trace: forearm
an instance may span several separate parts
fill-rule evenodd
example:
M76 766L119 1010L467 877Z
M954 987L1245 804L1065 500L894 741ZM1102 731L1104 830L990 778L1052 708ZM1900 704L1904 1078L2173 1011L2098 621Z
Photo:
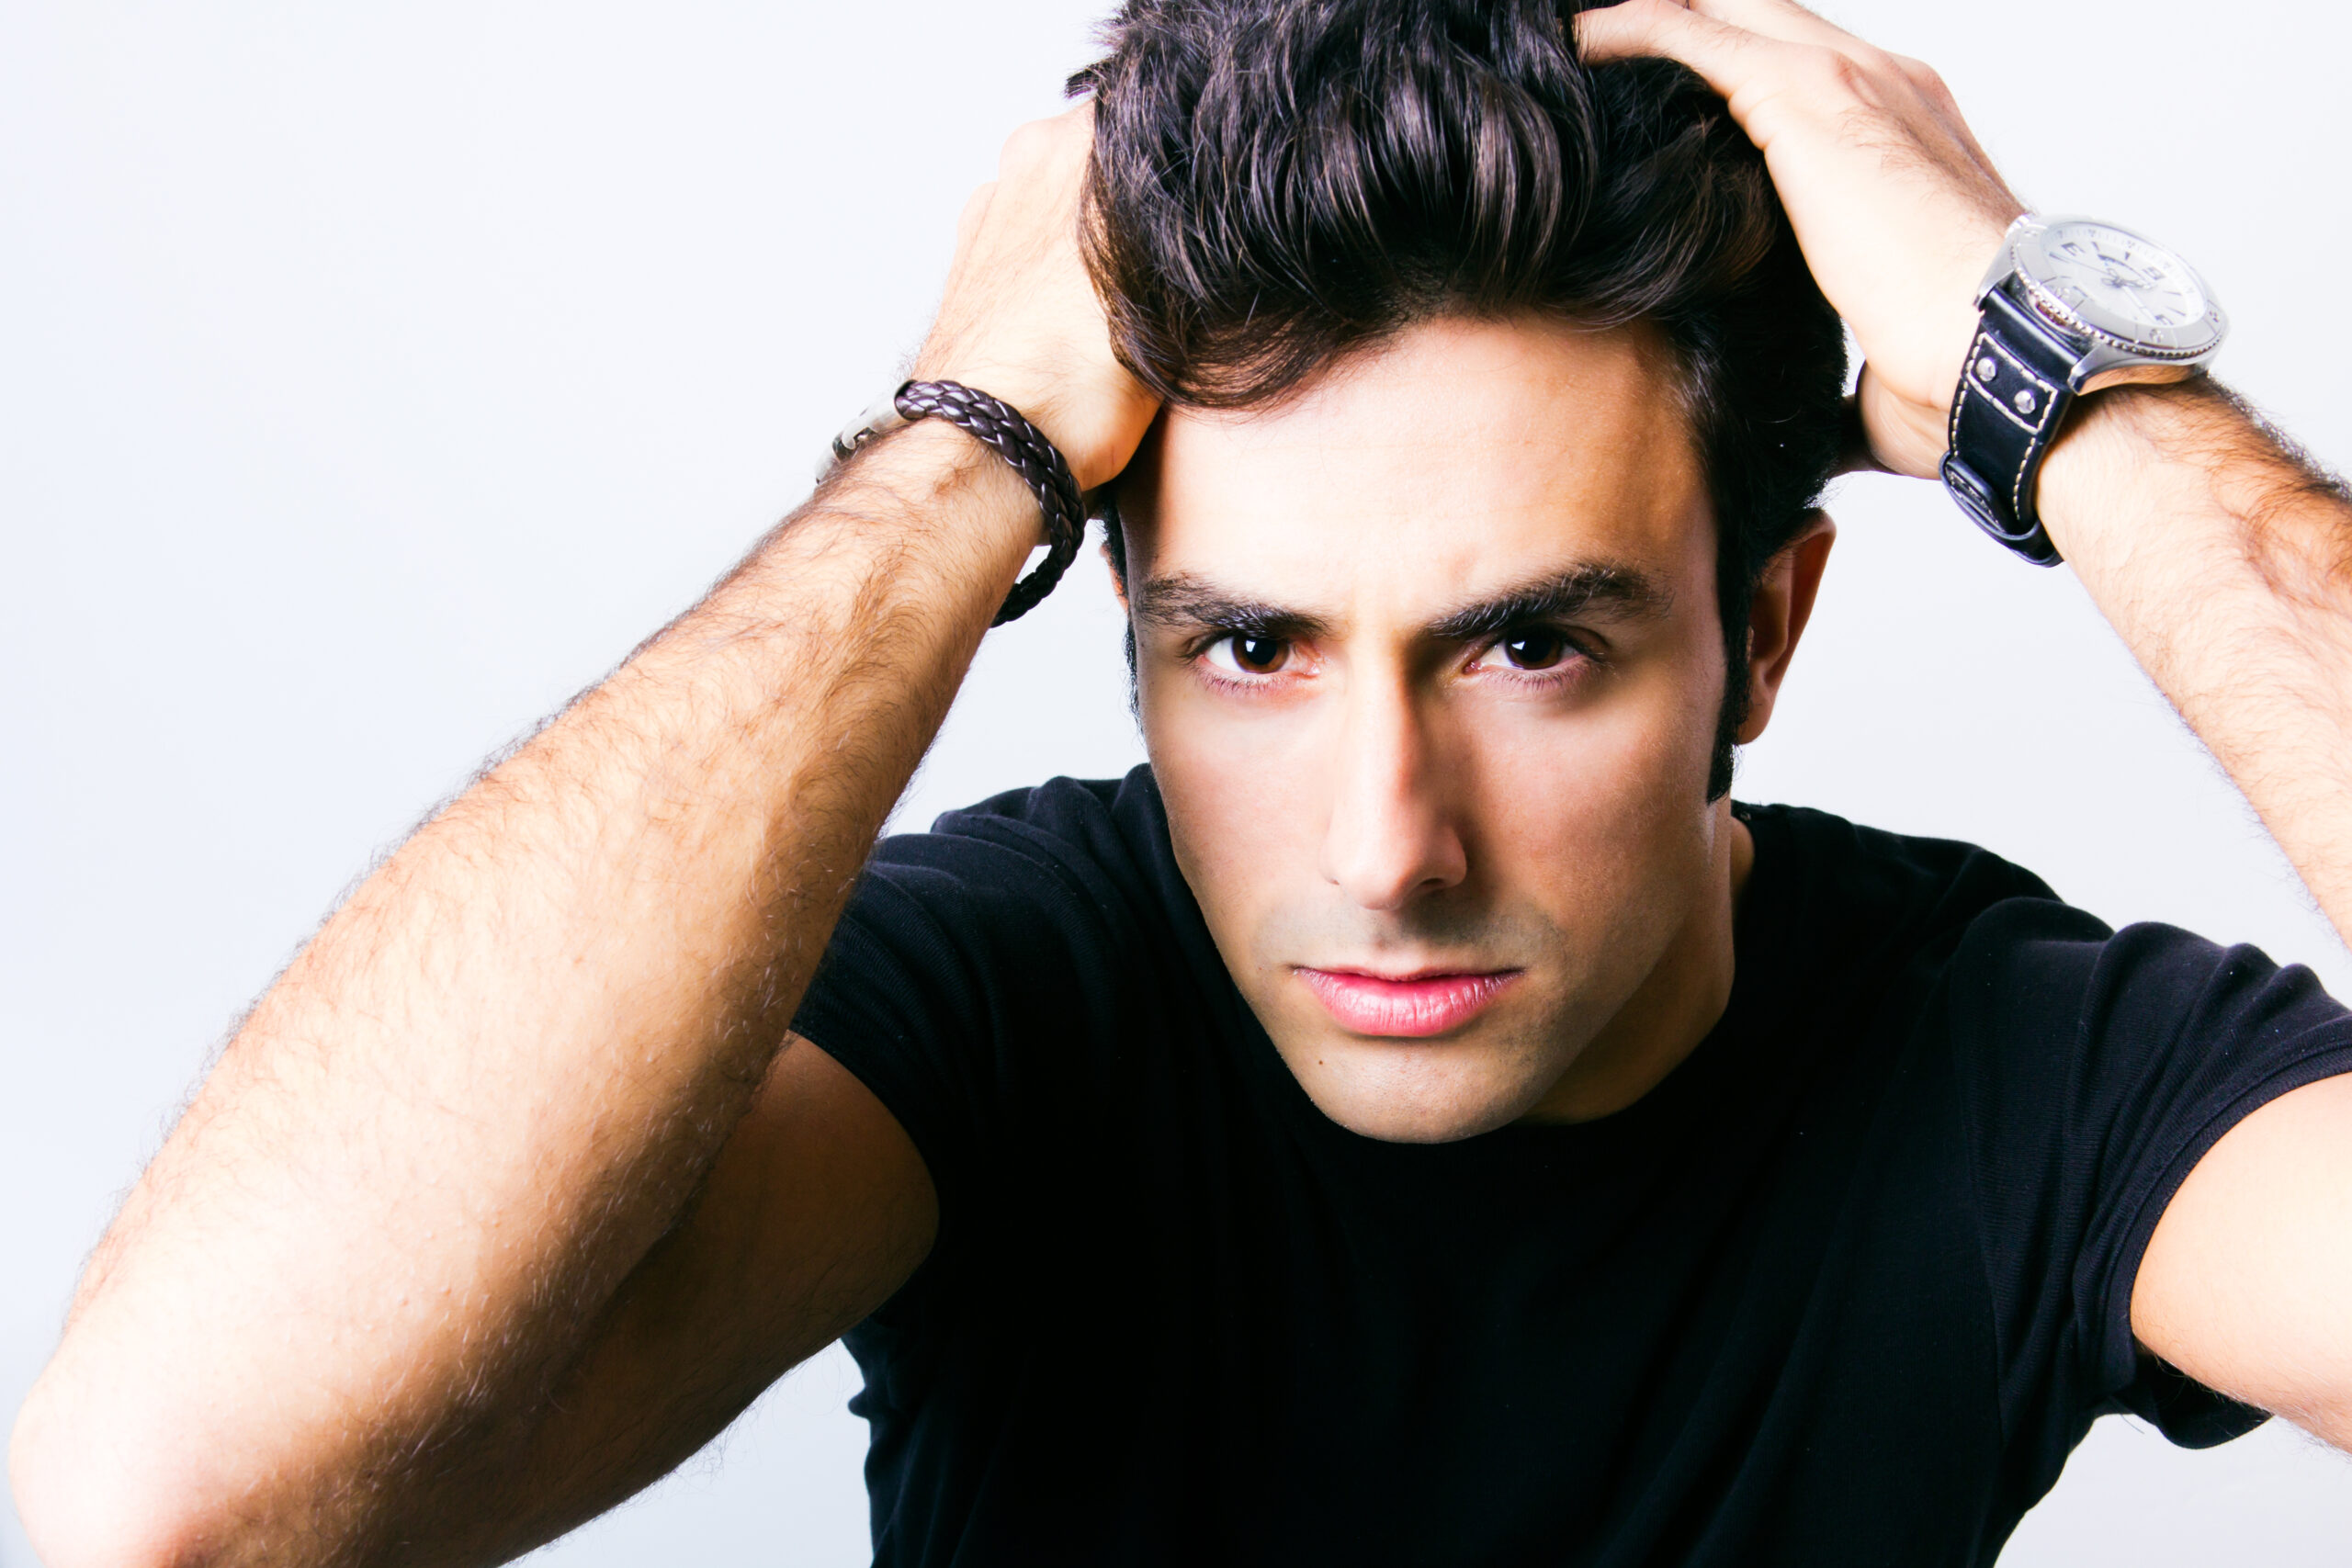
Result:
M2041 508L2049 529L2093 598L2149 673L2247 795L2339 932L2352 938L2352 505L2336 483L2209 382L2118 389L2094 396L2049 457L2041 484Z
M520 1443L621 1281L671 1226L762 1080L873 837L944 715L959 679L1037 531L1035 506L1016 479L957 431L924 424L893 438L761 547L729 581L423 829L353 896L254 1010L95 1256L62 1348L27 1407L18 1444L19 1485L235 1502L236 1532L215 1561L359 1561L384 1531L413 1532L431 1513L432 1477Z

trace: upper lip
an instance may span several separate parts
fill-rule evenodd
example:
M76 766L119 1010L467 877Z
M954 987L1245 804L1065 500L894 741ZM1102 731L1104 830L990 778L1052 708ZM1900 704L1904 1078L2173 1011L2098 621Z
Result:
M1299 967L1336 976L1364 978L1393 984L1400 984L1441 978L1484 978L1516 973L1516 967L1481 967L1458 964L1431 964L1399 972L1385 972L1370 966L1352 964L1303 964Z

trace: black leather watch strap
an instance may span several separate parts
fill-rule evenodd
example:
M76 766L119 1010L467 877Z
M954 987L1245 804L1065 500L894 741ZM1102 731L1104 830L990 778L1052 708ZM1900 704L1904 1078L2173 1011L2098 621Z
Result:
M2055 566L2063 558L2039 520L2034 493L2040 468L2075 397L2068 379L2082 354L2059 340L2031 309L1997 287L1984 298L1978 333L1973 342L1952 404L1941 477L1958 503L1985 532L2015 552L2038 565Z

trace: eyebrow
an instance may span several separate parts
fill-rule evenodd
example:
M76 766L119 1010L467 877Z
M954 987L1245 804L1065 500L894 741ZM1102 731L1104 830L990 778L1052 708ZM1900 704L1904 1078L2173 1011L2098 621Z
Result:
M1272 604L1234 592L1199 575L1179 572L1148 579L1134 598L1136 619L1161 627L1212 627L1269 637L1312 639L1329 632L1329 622L1307 611Z
M1425 635L1438 640L1464 643L1492 637L1517 626L1601 612L1613 618L1649 620L1664 616L1672 604L1666 585L1638 569L1613 562L1586 562L1529 581L1448 611L1426 625ZM1137 619L1162 627L1210 627L1272 637L1311 639L1329 633L1330 621L1310 611L1265 602L1226 589L1204 577L1181 571L1148 579L1134 598Z
M1652 620L1664 616L1671 606L1671 593L1664 584L1642 570L1613 562L1581 563L1565 571L1540 578L1448 613L1428 626L1429 636L1444 641L1469 642L1497 636L1515 626L1600 613L1618 619Z

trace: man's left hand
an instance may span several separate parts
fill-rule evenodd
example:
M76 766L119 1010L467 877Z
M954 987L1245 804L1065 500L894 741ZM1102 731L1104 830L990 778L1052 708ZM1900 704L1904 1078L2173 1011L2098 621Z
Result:
M1629 0L1575 17L1579 51L1592 63L1639 56L1668 57L1688 65L1726 99L1734 117L1761 151L1815 280L1855 333L1866 361L1858 394L1863 435L1875 463L1898 473L1932 478L1946 446L1947 414L1975 323L1974 290L2009 221L2023 209L1971 133L1944 83L1925 63L1884 52L1787 0Z

